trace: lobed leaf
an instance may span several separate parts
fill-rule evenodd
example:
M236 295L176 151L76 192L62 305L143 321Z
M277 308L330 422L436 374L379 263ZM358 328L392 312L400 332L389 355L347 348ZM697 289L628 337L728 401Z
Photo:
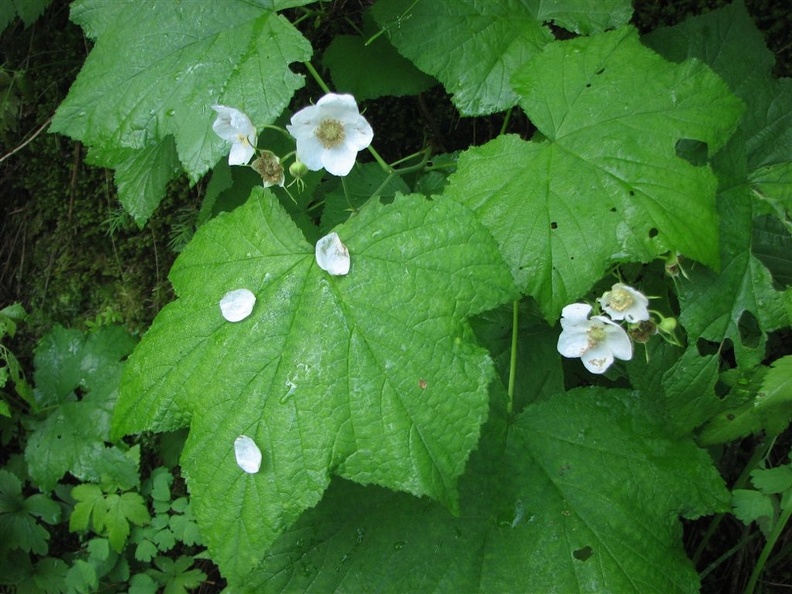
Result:
M277 541L263 567L243 591L268 592L318 591L469 592L699 592L698 576L681 545L679 514L689 518L726 509L729 495L707 454L688 439L669 439L665 434L662 418L654 413L654 401L622 390L578 389L529 407L509 426L502 417L494 419L461 484L460 516L456 518L428 502L374 488L334 482L322 503L307 513Z
M305 3L232 0L219 4L192 0L163 4L154 0L82 0L72 4L72 17L97 41L69 93L56 112L51 129L90 145L95 163L119 169L117 179L121 186L125 206L134 204L135 221L142 224L164 194L164 183L174 176L169 136L173 138L179 162L192 181L196 181L230 149L211 129L214 104L228 104L246 112L257 126L272 123L288 104L294 91L302 86L303 78L288 69L291 62L308 60L312 52L309 42L286 20L273 11ZM161 157L168 154L152 168L146 165L155 157ZM146 192L141 198L133 194L135 187Z
M242 581L279 533L321 498L332 472L361 483L373 483L435 498L453 508L456 504L456 482L487 413L487 386L493 374L488 354L475 345L464 318L514 298L512 281L492 238L465 207L448 200L431 202L419 196L399 196L388 206L373 200L335 230L351 253L352 268L347 276L330 277L316 265L314 251L269 191L258 188L245 205L205 224L175 263L170 277L179 299L162 311L128 362L114 419L114 435L145 430L166 431L191 423L181 463L191 491L195 514L212 554L230 581ZM217 304L228 290L248 288L258 297L252 315L239 323L225 322ZM264 455L261 470L255 474L242 473L234 458L233 441L241 434L252 438Z
M771 78L772 56L742 3L735 4L690 20L676 27L659 31L648 37L648 42L657 50L673 59L695 57L706 61L746 103L747 109L739 131L713 163L719 178L718 210L720 214L721 274L696 269L690 276L692 282L683 284L680 297L682 311L680 320L690 336L722 344L728 340L734 349L738 364L745 368L759 363L764 357L767 332L788 324L785 294L775 288L769 271L753 253L755 239L751 231L753 219L767 211L767 202L779 201L783 213L785 197L792 195L792 179L783 174L792 164L792 117L787 106L792 98L792 86L788 80L776 81ZM756 326L756 337L745 329L752 325Z
M522 107L545 139L526 142L509 135L463 152L446 194L472 208L497 239L519 287L537 300L546 319L555 319L563 306L583 295L614 261L648 261L672 249L712 266L719 264L717 216L714 199L716 180L707 166L697 167L678 157L674 148L679 140L690 137L706 143L712 153L730 136L741 110L741 104L706 66L694 60L675 66L642 47L634 30L624 29L592 37L553 43L522 67L512 80Z
M496 2L473 0L436 0L415 2L411 0L379 0L372 9L375 19L386 32L394 46L421 70L437 78L453 96L453 100L462 115L484 115L507 109L516 103L517 97L508 80L518 67L552 40L552 34L536 18L535 9L517 0L503 0Z

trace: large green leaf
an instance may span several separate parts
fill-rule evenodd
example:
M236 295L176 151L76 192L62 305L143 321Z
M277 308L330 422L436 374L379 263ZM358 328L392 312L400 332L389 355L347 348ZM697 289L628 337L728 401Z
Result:
M437 78L453 96L454 103L463 115L483 115L506 109L514 105L518 99L509 82L512 73L531 56L552 40L552 35L536 18L534 11L519 0L486 1L476 0L379 0L373 8L374 15L381 27L385 29L395 47L421 70Z
M124 172L123 177L146 189L145 204L150 211L160 201L162 184L144 180L149 152L162 150L161 145L170 134L174 139L179 161L193 182L198 179L230 149L213 131L210 126L216 115L210 106L220 103L244 110L258 127L272 122L284 110L295 90L303 85L303 78L288 69L291 62L307 60L311 54L310 44L287 20L273 12L273 4L295 5L299 2L276 3L229 0L220 4L195 0L162 3L155 0L82 0L72 4L72 18L97 40L70 92L57 111L51 128L98 149L94 156L103 166L118 167L120 162L138 170ZM145 152L139 157L127 154L121 159L117 152L131 149ZM156 167L154 177L164 174ZM146 210L140 209L137 221Z
M518 98L510 83L511 75L528 59L554 38L544 23L552 22L575 33L590 34L625 25L633 12L629 0L599 0L595 6L585 0L442 0L378 0L373 9L374 15L397 49L423 71L437 78L453 96L454 103L463 115L485 115L514 106Z
M674 59L693 57L704 60L729 83L735 93L745 101L747 109L739 131L713 163L720 181L717 207L720 214L721 274L698 268L690 272L690 282L681 283L680 299L682 310L680 319L692 339L702 338L717 343L732 342L739 365L747 367L757 364L764 358L766 333L789 323L785 294L774 287L772 276L762 262L754 256L754 241L762 237L752 234L753 219L769 210L766 200L779 199L782 203L792 192L792 180L783 174L792 164L792 116L788 107L792 98L792 84L771 79L772 57L741 2L688 21L680 26L655 33L648 40L652 47Z
M163 431L190 424L191 430L181 461L195 504L195 513L213 556L229 579L239 581L258 563L277 535L320 499L332 472L360 483L373 483L437 499L453 508L457 505L456 483L487 414L487 386L494 373L487 353L475 345L464 318L515 298L509 273L492 238L467 208L448 200L432 202L418 196L401 196L387 206L373 200L336 230L350 251L352 266L348 276L331 277L317 266L313 250L269 191L258 188L246 204L203 225L175 264L170 276L179 299L161 312L128 362L114 419L115 435L149 429ZM238 324L224 321L218 303L226 291L247 287L258 297L252 315ZM245 475L234 461L233 441L241 433L254 439L264 455L260 473Z
M538 301L546 318L555 318L562 307L583 294L613 261L647 261L671 249L713 266L718 264L718 231L714 197L717 180L707 166L694 166L675 154L676 142L687 138L705 142L713 152L730 136L741 110L740 103L705 65L694 60L675 66L643 47L631 28L586 38L552 44L522 68L513 80L523 108L545 138L529 142L507 135L463 153L446 194L474 209L482 222L493 232L519 286Z
M460 516L456 518L440 507L405 495L340 482L331 486L324 500L278 540L256 578L247 585L250 592L487 592L628 592L653 593L698 592L698 576L681 545L682 528L676 516L694 517L728 509L728 493L707 454L688 439L667 439L661 417L652 413L654 397L641 397L622 390L580 389L528 407L507 430L502 417L492 423L461 484Z
M735 94L743 99L749 106L742 125L746 135L746 146L748 175L752 189L765 199L782 201L781 214L792 205L792 164L789 157L792 145L792 79L773 80L771 73L774 62L773 54L766 47L763 36L748 14L742 1L736 1L729 5L701 16L689 19L674 27L657 30L644 38L649 45L670 59L679 61L691 57L703 60L725 80Z

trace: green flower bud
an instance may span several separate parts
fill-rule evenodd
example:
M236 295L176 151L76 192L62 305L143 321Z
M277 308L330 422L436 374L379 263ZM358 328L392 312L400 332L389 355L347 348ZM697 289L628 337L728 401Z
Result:
M677 319L670 317L666 317L661 320L658 325L659 330L665 333L673 333L677 326Z
M307 166L301 161L295 160L289 167L289 172L291 176L297 179L301 179L309 170Z

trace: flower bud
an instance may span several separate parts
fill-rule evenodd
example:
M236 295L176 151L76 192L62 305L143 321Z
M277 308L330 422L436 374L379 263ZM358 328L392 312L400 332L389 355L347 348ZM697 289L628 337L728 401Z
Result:
M294 160L296 161L289 166L289 171L290 175L296 179L301 179L309 170L307 166L303 162L299 160Z
M672 317L666 317L661 320L658 325L659 330L665 333L673 333L677 326L677 320Z

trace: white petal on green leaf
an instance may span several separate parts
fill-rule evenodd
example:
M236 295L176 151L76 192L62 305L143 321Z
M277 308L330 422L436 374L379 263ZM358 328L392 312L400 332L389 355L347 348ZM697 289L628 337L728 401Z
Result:
M315 249L316 262L320 268L335 276L348 274L351 263L349 252L347 248L341 241L337 233L333 232L321 238L317 243Z
M236 462L243 471L250 474L254 474L260 471L262 459L262 455L261 451L252 438L245 435L241 435L235 439L233 446Z
M256 301L255 295L248 289L243 288L241 289L233 290L226 293L219 303L222 315L228 322L238 322L248 317L252 311Z

